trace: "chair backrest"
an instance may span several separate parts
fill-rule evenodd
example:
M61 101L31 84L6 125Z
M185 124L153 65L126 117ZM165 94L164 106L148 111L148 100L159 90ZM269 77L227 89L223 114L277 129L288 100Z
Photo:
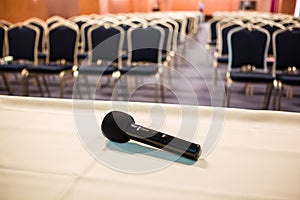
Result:
M178 51L177 50L178 35L180 35L179 32L179 27L178 22L177 22L174 20L170 18L166 18L168 19L165 19L165 22L172 26L172 34L171 49L174 52Z
M75 65L77 65L78 42L79 40L79 31L77 26L73 24L69 23L65 21L65 22L56 23L49 28L48 35L47 43L48 51L46 59L46 63L54 62L59 61L64 61L60 64L63 64L65 61L70 62Z
M165 35L163 42L163 47L162 49L164 53L167 52L169 52L171 50L171 46L172 42L171 44L173 38L172 37L173 31L173 27L169 24L161 20L156 20L149 23L150 26L157 26L161 27L164 31L164 35Z
M209 27L209 39L210 41L208 42L212 42L216 41L217 37L217 23L221 20L217 18L213 18L208 21Z
M299 68L300 66L299 45L300 47L300 27L290 27L290 28L283 30L278 30L274 32L273 39L273 53L274 51L275 62L274 62L276 70L284 70L288 68L288 67L292 67L294 66Z
M113 62L117 62L120 67L122 60L122 49L124 37L124 32L122 28L118 26L107 26L106 24L102 24L100 25L95 25L90 28L88 32L89 51L91 52L91 56L89 56L89 61L92 63L96 63L99 61L106 61L110 63Z
M81 46L81 53L87 52L89 51L88 40L88 31L93 25L98 24L94 21L90 21L86 23L81 26L80 30Z
M267 63L266 61L270 38L268 31L257 26L250 26L246 27L238 27L230 31L228 35L229 60L228 65L228 72L233 68L240 68L248 65L253 66L257 69L260 69L267 72Z
M0 25L0 58L2 58L6 55L5 48L6 50L7 34L7 30L6 26L2 25Z
M128 51L128 42L126 38L127 38L127 34L129 29L132 28L134 28L138 26L138 25L131 23L125 22L127 21L123 21L119 23L118 26L120 26L124 31L124 37L122 49L124 51L127 53Z
M141 28L143 27L137 28L132 28L128 30L128 45L129 49L128 60L128 64L131 65L135 62L148 62L161 64L162 60L162 51L164 36L164 32L161 27L155 26L150 26L152 27Z
M172 19L175 20L178 24L178 32L179 30L178 38L179 42L178 40L179 43L184 43L186 37L186 33L187 19L179 17L177 18Z
M217 39L217 50L220 55L224 55L228 54L228 43L227 38L229 31L237 27L241 27L243 24L242 22L238 23L239 22L227 22L229 23L221 24L217 27L218 36Z
M31 61L35 64L37 64L38 60L38 49L39 33L39 29L31 25L22 23L19 23L9 28L7 33L8 47L8 55L13 57L14 60L24 59L25 60Z
M38 18L31 18L25 21L25 23L27 23L36 27L39 29L40 33L38 48L38 49L40 52L44 52L45 51L46 39L46 32L47 28L46 23L42 20Z
M265 29L270 33L270 38L272 38L273 37L273 33L278 30L282 30L286 28L281 24L277 23L268 23L266 24L261 24L260 26ZM273 55L273 42L270 42L269 48L268 51L268 55Z

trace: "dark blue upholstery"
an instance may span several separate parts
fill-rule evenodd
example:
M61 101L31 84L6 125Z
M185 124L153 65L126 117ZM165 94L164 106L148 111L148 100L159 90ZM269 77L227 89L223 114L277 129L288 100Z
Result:
M4 50L3 52L4 48L4 42L6 29L5 31L4 27L0 26L0 57L1 59L4 55Z
M228 59L229 60L227 55L225 56L221 56L217 57L217 62L220 63L228 63Z
M146 27L148 28L139 28L132 30L131 34L132 48L132 56L131 61L134 62L151 62L156 63L158 62L159 46L159 42L161 37L161 33L156 29L151 27Z
M94 65L90 65L88 66L81 66L79 69L79 74L83 75L99 75L97 76L106 75L110 75L119 69L115 66L100 66Z
M292 31L288 30L288 29L276 35L275 40L275 47L276 55L275 59L276 65L276 70L284 70L290 67L294 66L298 68L300 67L300 58L299 54L300 40L300 28L294 28Z
M85 26L81 28L83 28L83 32L81 32L81 37L85 39L83 39L83 43L82 50L83 48L84 52L87 52L89 50L88 41L88 31L90 27L91 29L92 25L93 24L88 24L90 25L85 25ZM83 34L85 35L82 35Z
M230 73L230 78L235 81L238 82L256 83L272 83L274 79L271 73L267 73L253 72L234 72L234 71Z
M57 65L52 64L48 65L42 65L32 66L28 66L27 69L30 73L39 73L56 74L66 70L71 70L73 66L74 65Z
M265 55L266 45L270 45L268 44L270 43L267 44L267 37L266 33L256 30L250 30L246 28L243 28L245 29L239 31L232 34L231 39L232 52L231 54L232 60L231 67L234 68L239 68L245 65L252 65L256 67L258 69L263 69L265 65L266 59Z
M120 34L120 30L113 28L105 28L104 26L100 26L95 29L92 29L91 33L92 34L88 36L91 41L92 46L88 48L92 51L92 62L97 62L98 59L112 61L110 62L116 61L119 55L119 47L121 35Z
M28 67L30 65L22 64L3 64L5 65L0 65L0 72L20 72L24 69Z
M34 55L37 54L37 49L35 49L35 40L37 36L37 35L36 31L32 29L25 26L17 26L13 28L8 30L8 37L9 55L14 57L14 60L20 59L24 59L32 61L35 59Z
M74 59L74 53L76 44L78 40L77 39L77 33L75 30L63 25L62 25L50 30L49 35L49 62L54 61L62 59L66 59L65 60L73 63Z
M44 37L43 37L45 33L45 31L44 26L43 26L37 22L33 21L32 21L28 24L30 24L38 28L40 32L39 36L40 34L38 45L38 49L40 52L44 51L44 44L45 40L44 42Z
M118 29L113 27L107 28L101 25L96 25L91 28L90 34L88 36L88 40L91 41L89 49L91 50L91 59L88 60L92 63L85 64L78 69L79 75L110 75L114 73L114 72L118 70L118 66L109 65L113 62L117 62L119 56L121 37L121 31ZM96 64L98 60L102 60L103 63L99 64Z
M277 74L276 77L276 79L281 81L283 83L288 85L299 86L300 86L300 75L298 74Z
M280 29L280 27L278 26L273 25L269 24L267 24L261 27L265 29L270 33L270 37L272 38L273 34L275 31ZM271 41L269 46L268 53L269 55L273 55L273 42Z
M222 29L221 34L222 32L221 37L221 42L222 40L221 48L221 52L218 52L222 55L224 55L228 54L228 43L227 38L229 31L235 28L241 26L238 24L232 24ZM228 58L227 61L228 63Z
M158 66L156 65L151 65L147 66L138 66L134 67L128 66L123 66L121 70L120 69L121 74L132 75L153 75L157 73L158 71Z
M219 21L220 20L216 20L214 19L209 22L210 34L210 45L214 45L216 44L217 34L217 30L216 26Z
M170 32L169 28L163 24L159 24L159 23L156 25L162 28L164 32L164 36L163 43L162 52L165 53L169 50L167 44L168 46L168 41Z

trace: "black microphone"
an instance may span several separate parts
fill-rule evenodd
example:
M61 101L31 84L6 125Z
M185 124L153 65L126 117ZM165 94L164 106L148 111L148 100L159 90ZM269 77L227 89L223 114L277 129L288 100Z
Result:
M124 143L129 141L130 139L159 148L163 148L167 151L178 154L187 158L195 160L199 160L198 159L201 153L201 145L197 144L178 138L153 130L147 128L136 124L133 118L129 115L123 112L117 111L110 111L104 118L101 125L102 132L105 137L112 141L120 143Z

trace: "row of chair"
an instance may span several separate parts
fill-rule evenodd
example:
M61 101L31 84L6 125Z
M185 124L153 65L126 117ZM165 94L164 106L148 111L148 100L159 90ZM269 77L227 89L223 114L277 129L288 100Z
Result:
M180 41L176 34L180 35L176 29L178 27L176 22L172 22L169 17L165 20L152 19L146 23L121 23L117 20L112 20L112 16L106 17L101 20L93 20L87 21L80 26L73 22L79 22L82 16L67 20L53 16L46 26L42 22L35 19L13 25L4 23L0 26L1 46L1 55L7 59L2 59L0 70L5 84L10 94L12 94L12 90L6 77L7 73L19 73L22 75L23 91L23 95L28 95L28 82L30 78L34 78L38 85L42 96L43 92L39 79L40 74L48 94L50 97L50 91L48 87L47 78L43 75L58 75L60 82L60 96L63 97L64 93L64 86L69 78L75 77L79 79L79 75L113 75L118 78L122 74L156 75L155 77L160 78L161 64L163 60L168 61L176 49L177 42ZM142 61L149 61L156 64L147 67L131 68ZM78 70L78 59L81 55L88 56L87 60ZM13 62L9 63L6 56L13 56ZM86 42L85 49L79 47ZM43 63L38 62L40 58L45 60ZM126 65L121 61L126 59ZM84 31L84 35L80 34Z
M217 24L219 34L217 38L217 55L222 55L223 57L216 56L216 60L228 63L226 78L227 101L226 105L229 106L230 100L230 89L233 82L244 82L248 88L248 84L257 83L267 84L263 105L263 109L267 109L272 91L273 87L277 88L274 94L274 108L280 111L280 105L283 87L289 85L300 85L300 75L296 73L300 63L299 56L297 56L297 49L300 44L300 24L290 17L288 21L286 16L282 15L276 18L277 22L270 20L257 20L257 17L249 22L249 15L244 23L243 18L230 20L220 20ZM279 23L280 19L286 23Z

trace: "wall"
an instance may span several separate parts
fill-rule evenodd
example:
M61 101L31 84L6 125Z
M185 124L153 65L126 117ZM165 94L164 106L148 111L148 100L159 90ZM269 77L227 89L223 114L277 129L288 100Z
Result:
M11 22L15 23L31 17L39 17L43 19L47 18L48 17L48 13L47 6L48 6L47 1L43 0L0 0L0 19L5 19Z
M46 0L48 4L47 10L48 12L48 16L57 15L59 15L65 18L68 18L72 16L80 14L79 13L79 0ZM44 0L38 0L41 1L46 1Z
M294 9L296 4L296 0L280 0L279 3L279 9L278 11L282 13L293 14L294 14Z
M100 1L102 0L97 1L99 0L79 0L79 13L82 14L86 14L99 13L100 9L100 5L99 1Z

